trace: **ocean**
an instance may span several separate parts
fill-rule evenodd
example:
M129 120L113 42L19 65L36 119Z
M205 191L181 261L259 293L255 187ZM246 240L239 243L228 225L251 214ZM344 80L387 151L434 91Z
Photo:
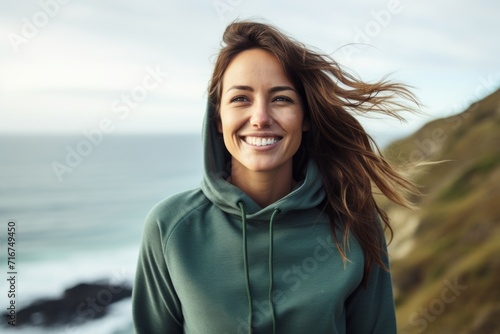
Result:
M82 282L90 283L99 280L108 280L113 283L131 285L134 275L144 218L155 203L178 192L198 187L202 179L202 158L201 135L178 135L78 136L13 136L2 135L0 140L0 270L7 276L7 227L9 220L16 223L16 244L15 267L17 273L16 290L16 309L20 310L36 300L60 297L64 290ZM111 305L111 312L106 317L86 322L80 326L46 328L38 327L8 329L0 325L2 333L71 333L118 334L133 333L131 318L131 304L129 298ZM7 281L2 279L0 285L0 314L9 306Z

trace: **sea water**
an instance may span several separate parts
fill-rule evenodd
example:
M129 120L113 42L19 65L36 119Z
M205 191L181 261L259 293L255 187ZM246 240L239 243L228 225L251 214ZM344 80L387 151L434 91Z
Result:
M18 311L38 299L60 297L64 290L79 283L106 280L116 284L131 285L135 271L144 218L155 203L178 192L198 187L203 177L201 135L159 135L113 136L94 138L94 142L82 136L0 136L0 261L0 271L7 273L7 223L14 219L16 223L16 260L17 280L16 307ZM16 328L17 333L132 333L130 298L111 305L111 312L103 318L89 321L81 326L66 326L48 329L40 327ZM1 310L8 304L6 281L2 279L0 285ZM3 333L14 332L1 326Z

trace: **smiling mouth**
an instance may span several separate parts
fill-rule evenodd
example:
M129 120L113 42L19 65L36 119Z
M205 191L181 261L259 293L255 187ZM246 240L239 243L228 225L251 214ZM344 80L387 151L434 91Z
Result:
M282 139L282 137L259 137L245 136L247 137L242 137L243 141L244 141L248 144L254 146L267 146L272 145L276 143Z

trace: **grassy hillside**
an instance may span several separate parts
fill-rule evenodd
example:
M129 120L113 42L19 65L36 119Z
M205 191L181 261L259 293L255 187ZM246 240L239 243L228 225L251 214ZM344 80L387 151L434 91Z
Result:
M387 210L393 221L396 237L390 249L398 315L398 325L400 333L491 333L500 334L500 225L500 89L493 94L474 104L461 114L429 123L411 136L390 145L385 153L395 164L447 160L440 164L429 166L424 170L411 173L412 177L422 188L424 195L418 201L421 208L418 212L408 212L382 201L381 205Z

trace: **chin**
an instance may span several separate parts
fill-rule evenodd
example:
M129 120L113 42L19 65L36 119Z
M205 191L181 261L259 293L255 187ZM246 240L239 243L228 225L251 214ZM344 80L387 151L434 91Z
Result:
M279 163L271 161L268 162L260 161L259 162L243 164L240 166L244 168L243 169L253 172L268 172L277 171L281 169L286 168L287 163Z

